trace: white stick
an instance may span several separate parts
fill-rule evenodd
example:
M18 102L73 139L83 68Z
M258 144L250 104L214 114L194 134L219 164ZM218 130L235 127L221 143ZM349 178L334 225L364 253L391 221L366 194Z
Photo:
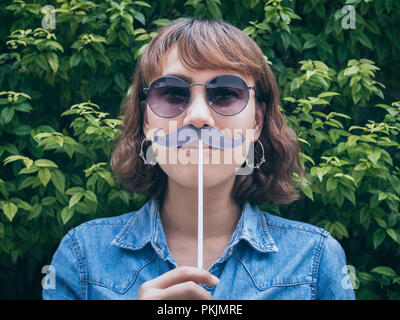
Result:
M198 256L198 260L197 264L198 268L203 268L203 169L203 143L201 139L199 139L198 144L198 250L197 248Z

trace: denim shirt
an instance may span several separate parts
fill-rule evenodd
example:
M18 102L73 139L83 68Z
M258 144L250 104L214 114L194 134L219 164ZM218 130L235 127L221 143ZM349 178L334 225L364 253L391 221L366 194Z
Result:
M213 299L244 299L248 300L285 299L297 300L324 299L356 299L347 274L345 254L341 246L327 231L309 224L285 219L260 210L257 205L246 202L243 206L242 214L228 244L219 258L210 267L209 272L220 279L219 285L212 287L202 286L212 294ZM42 290L43 299L87 299L92 300L103 299L135 299L140 287L143 283L177 267L175 262L168 248L159 213L159 202L152 197L141 209L115 217L95 219L75 227L65 235L53 257L47 276L51 276L49 271L53 271L54 285Z

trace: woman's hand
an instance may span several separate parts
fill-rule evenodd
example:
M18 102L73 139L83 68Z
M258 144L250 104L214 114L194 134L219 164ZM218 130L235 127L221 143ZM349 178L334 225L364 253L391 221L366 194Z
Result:
M161 275L158 277L143 283L139 290L136 300L140 300L211 300L212 298L211 294L200 285L197 283L203 283L209 286L216 286L220 280L204 269L186 266L182 266L174 269Z

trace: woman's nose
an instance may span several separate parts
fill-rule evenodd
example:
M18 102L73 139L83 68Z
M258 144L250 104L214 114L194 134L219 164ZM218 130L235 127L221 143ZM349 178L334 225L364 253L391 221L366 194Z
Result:
M185 116L183 121L183 125L191 124L198 128L204 127L202 126L207 125L214 127L215 123L212 114L211 110L206 100L205 93L205 86L196 85L191 87L191 100L189 105L185 113Z

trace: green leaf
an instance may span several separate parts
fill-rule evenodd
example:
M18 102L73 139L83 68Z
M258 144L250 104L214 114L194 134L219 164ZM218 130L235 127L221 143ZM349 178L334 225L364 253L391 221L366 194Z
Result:
M62 52L64 52L63 48L58 42L51 40L46 42L46 47L52 47Z
M87 198L89 200L97 203L97 197L95 193L89 190L87 190L87 192L86 190L84 194L85 198Z
M83 192L77 192L79 193L74 193L70 199L69 202L69 208L71 208L77 203L80 201L84 194Z
M137 20L143 24L141 25L145 25L145 15L144 17L143 13L135 11L134 13L133 11L133 17Z
M17 261L19 254L19 250L17 249L15 249L11 251L11 258L13 263L15 264Z
M378 197L378 201L380 201L386 199L388 196L388 194L383 192L380 192Z
M380 227L385 229L387 228L387 224L382 218L378 217L374 217L375 221L377 222Z
M318 167L315 167L311 168L311 173L312 175L316 175L318 178L321 183L323 179L323 177L326 173L324 169L325 168Z
M23 209L27 211L31 211L32 210L32 206L28 203L27 202L22 200L18 198L13 198L13 201L14 199L16 205L18 206L16 207Z
M395 277L396 275L395 271L391 268L386 266L379 266L370 271L373 272L387 276L391 277Z
M70 58L69 62L69 66L72 68L76 66L80 63L81 59L81 57L77 52L73 54Z
M142 34L135 38L136 41L142 41L147 40L151 37L147 34Z
M72 195L76 193L84 193L85 191L86 190L81 187L72 187L65 191L66 194L68 195Z
M21 190L30 186L35 183L36 183L37 178L35 177L28 177L24 179L20 182L20 183L17 189L17 190Z
M351 147L355 145L356 145L357 141L358 139L359 141L359 136L351 135L352 136L348 137L347 143L349 147Z
M342 192L341 189L342 188L339 188L339 192L337 192L335 199L336 200L336 204L337 204L339 208L342 207L344 201L344 197Z
M124 75L120 72L116 74L115 73L114 80L118 86L121 90L125 90L126 86L126 81Z
M315 38L314 39L310 39L305 42L303 46L303 50L312 48L317 46L317 42Z
M326 92L319 94L318 97L321 98L333 96L340 95L340 93L336 92Z
M372 163L376 165L377 163L377 162L381 156L382 151L378 148L374 148L372 152L368 153L368 155L367 156L369 160L371 160Z
M141 6L145 6L151 8L151 5L143 1L134 1L133 3Z
M16 214L18 210L18 208L14 203L10 202L5 202L7 203L4 203L2 208L3 210L3 212L10 222L12 221Z
M336 189L337 187L337 179L332 178L334 177L329 177L326 183L326 189L328 192Z
M387 227L386 232L396 243L400 243L400 240L396 231L391 228L388 228Z
M19 171L18 174L27 174L34 173L38 171L38 167L37 167L33 165L29 168L24 168Z
M130 194L125 190L120 190L119 195L120 195L120 199L127 205L125 206L129 206Z
M45 59L44 55L38 55L37 57L36 55L35 63L36 61L37 65L46 71L50 71L48 65L46 58Z
M70 209L67 205L66 208L65 206L61 212L61 217L64 225L71 219L74 213L74 209Z
M89 206L86 203L82 202L78 202L74 207L74 209L78 212L85 214L89 214L93 213L94 210Z
M373 50L373 46L372 43L368 37L363 33L357 33L356 36L357 40L362 44L372 50Z
M48 196L48 197L43 198L41 202L44 206L51 206L57 202L55 201L57 201L55 197Z
M390 175L389 177L389 181L391 185L395 190L398 195L400 195L400 180L397 176L393 175Z
M51 176L51 180L54 185L59 192L63 193L65 188L65 177L63 173L61 171L57 170L52 170Z
M313 159L309 156L301 152L299 153L301 157L301 158L307 160L313 164L314 166L315 164L315 163Z
M375 250L377 249L384 240L386 238L386 234L384 229L379 228L374 232L373 237L373 245Z
M357 276L362 280L367 281L372 281L376 280L371 274L364 272L357 272Z
M37 203L36 202L33 206L31 211L28 217L28 219L29 221L38 217L39 217L40 214L42 210L43 206L41 204Z
M16 135L18 136L22 136L29 135L31 131L32 128L28 125L19 125L18 127L14 128L11 132Z
M368 164L367 164L363 162L364 163L360 163L358 164L354 167L354 171L364 171L368 169Z
M35 165L39 167L51 167L58 168L58 167L53 161L46 159L39 159L34 162L34 166Z
M160 27L164 26L170 23L171 21L171 20L164 18L159 18L161 19L157 19L152 22L152 24L154 24Z
M222 17L222 15L220 9L217 4L215 0L206 0L206 3L208 11L212 18L219 19L223 18Z
M291 40L289 35L290 34L285 31L281 31L280 34L282 42L284 49L285 50L287 50L290 44Z
M57 54L53 52L48 52L46 56L47 56L47 60L50 66L53 71L53 73L56 73L59 67L59 60Z
M314 201L313 197L313 193L311 187L307 184L303 184L302 189L303 193L310 199L313 201Z
M334 221L335 228L340 235L346 237L344 238L348 238L349 237L347 229L340 221L336 221L335 223Z
M356 202L355 195L354 191L350 190L347 190L347 192L344 192L344 194L345 198L346 198L352 203L354 207L356 206Z
M14 108L10 107L6 107L2 110L1 115L2 119L3 118L4 123L8 123L11 122L14 116Z
M38 173L38 177L41 182L45 187L50 180L51 176L50 170L46 168L40 168Z
M28 113L29 112L33 110L32 106L28 103L26 102L25 102L15 105L14 106L15 111L26 112Z
M97 174L100 175L112 188L114 185L114 180L111 173L108 171L98 171Z
M120 31L118 34L118 37L121 42L126 46L129 46L129 38L128 34L124 31Z

